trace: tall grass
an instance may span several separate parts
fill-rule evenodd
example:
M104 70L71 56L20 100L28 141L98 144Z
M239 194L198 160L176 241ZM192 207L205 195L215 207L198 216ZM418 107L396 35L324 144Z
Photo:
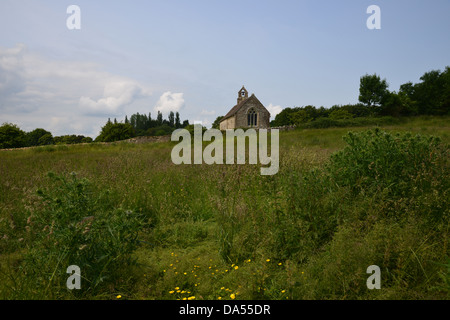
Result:
M261 176L258 165L173 165L170 160L172 143L69 146L52 150L35 149L0 152L0 294L1 298L96 299L116 299L117 295L133 299L448 299L448 182L448 130L443 122L415 119L387 130L369 131L365 127L351 129L340 128L297 130L280 134L280 171L275 176ZM79 263L84 277L81 291L69 291L65 287L67 265ZM366 268L373 263L381 267L382 290L368 290ZM442 141L423 135L425 133L438 133ZM410 126L415 127L412 134L401 133ZM47 238L53 225L53 238Z

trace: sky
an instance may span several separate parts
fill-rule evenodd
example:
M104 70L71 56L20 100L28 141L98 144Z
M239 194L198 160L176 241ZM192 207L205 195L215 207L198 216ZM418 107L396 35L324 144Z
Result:
M54 135L79 134L95 138L109 117L122 121L136 112L155 115L159 109L166 119L169 111L179 112L182 120L188 119L191 123L200 122L207 127L219 116L225 115L236 103L238 92L243 85L261 101L271 113L272 119L284 108L310 105L328 107L358 102L360 76L375 73L388 81L390 91L398 91L400 85L409 81L417 83L426 71L443 70L450 64L450 1L446 0L270 0L157 0L109 1L59 0L0 0L0 123L14 123L27 132L42 127ZM366 24L374 12L366 12L371 4L380 7L380 29L369 29ZM80 8L80 29L69 29L66 20L73 21L72 11L66 11L71 4Z

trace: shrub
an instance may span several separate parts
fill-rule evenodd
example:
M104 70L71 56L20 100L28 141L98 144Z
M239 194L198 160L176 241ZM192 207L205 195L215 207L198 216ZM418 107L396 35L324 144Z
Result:
M26 136L25 132L20 129L17 125L5 123L0 127L0 149L7 148L17 148L24 147L26 143Z
M442 170L442 161L446 158L444 154L446 152L440 143L440 139L435 137L419 135L414 136L410 133L392 134L376 129L358 133L350 132L343 139L347 142L347 146L342 150L332 155L328 169L336 184L340 186L348 186L356 190L366 189L375 190L382 190L386 188L394 195L405 195L415 188L425 188L430 185L430 181L423 175L438 170ZM423 179L417 180L418 175L422 175Z
M114 207L107 192L95 197L91 183L86 178L80 179L73 172L69 177L59 176L50 172L49 176L54 184L52 188L46 191L38 190L38 195L43 199L43 206L29 218L33 244L26 256L23 267L26 276L32 278L37 286L36 291L47 296L47 289L52 287L49 292L58 295L63 295L67 292L65 285L68 275L65 270L71 265L76 265L81 268L82 282L82 287L80 291L75 290L74 294L84 297L99 294L107 288L114 288L119 277L126 280L127 268L134 263L131 255L137 247L137 234L142 225L142 218L132 211Z

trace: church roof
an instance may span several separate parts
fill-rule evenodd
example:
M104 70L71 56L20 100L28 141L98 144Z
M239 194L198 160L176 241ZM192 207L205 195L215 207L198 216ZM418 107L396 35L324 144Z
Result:
M223 120L227 119L227 118L231 117L236 114L239 109L254 95L250 96L250 97L243 100L238 104L233 107L222 119Z
M253 93L251 96L243 100L232 108L221 120L220 122L233 116L251 99L255 99L263 108L267 110L262 104L256 97Z

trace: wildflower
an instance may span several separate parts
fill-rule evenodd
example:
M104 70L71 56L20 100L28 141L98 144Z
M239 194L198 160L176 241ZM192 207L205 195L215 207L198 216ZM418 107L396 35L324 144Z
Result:
M281 293L285 293L286 290L282 290Z
M230 296L231 299L235 299L235 297L236 297L234 293L233 292Z
M179 287L175 287L175 290L179 290Z
M235 266L234 269L236 270L240 267L237 266Z
M181 291L181 294L183 294L187 291L182 290L184 291Z
M226 288L224 287L219 288L222 290L223 290Z
M116 298L119 299L123 296L120 295L117 295Z
M174 292L173 290L168 292L171 294L175 293Z
M251 261L251 259L249 259L245 262L250 263Z
M270 262L270 259L267 259L266 262Z
M278 262L278 266L281 266L282 265L281 261L279 264Z
M195 298L195 296L192 296L187 299L189 300L194 300Z
M218 299L219 300L221 300L223 298L219 296Z
M186 271L185 273L184 271L184 275L187 275Z

